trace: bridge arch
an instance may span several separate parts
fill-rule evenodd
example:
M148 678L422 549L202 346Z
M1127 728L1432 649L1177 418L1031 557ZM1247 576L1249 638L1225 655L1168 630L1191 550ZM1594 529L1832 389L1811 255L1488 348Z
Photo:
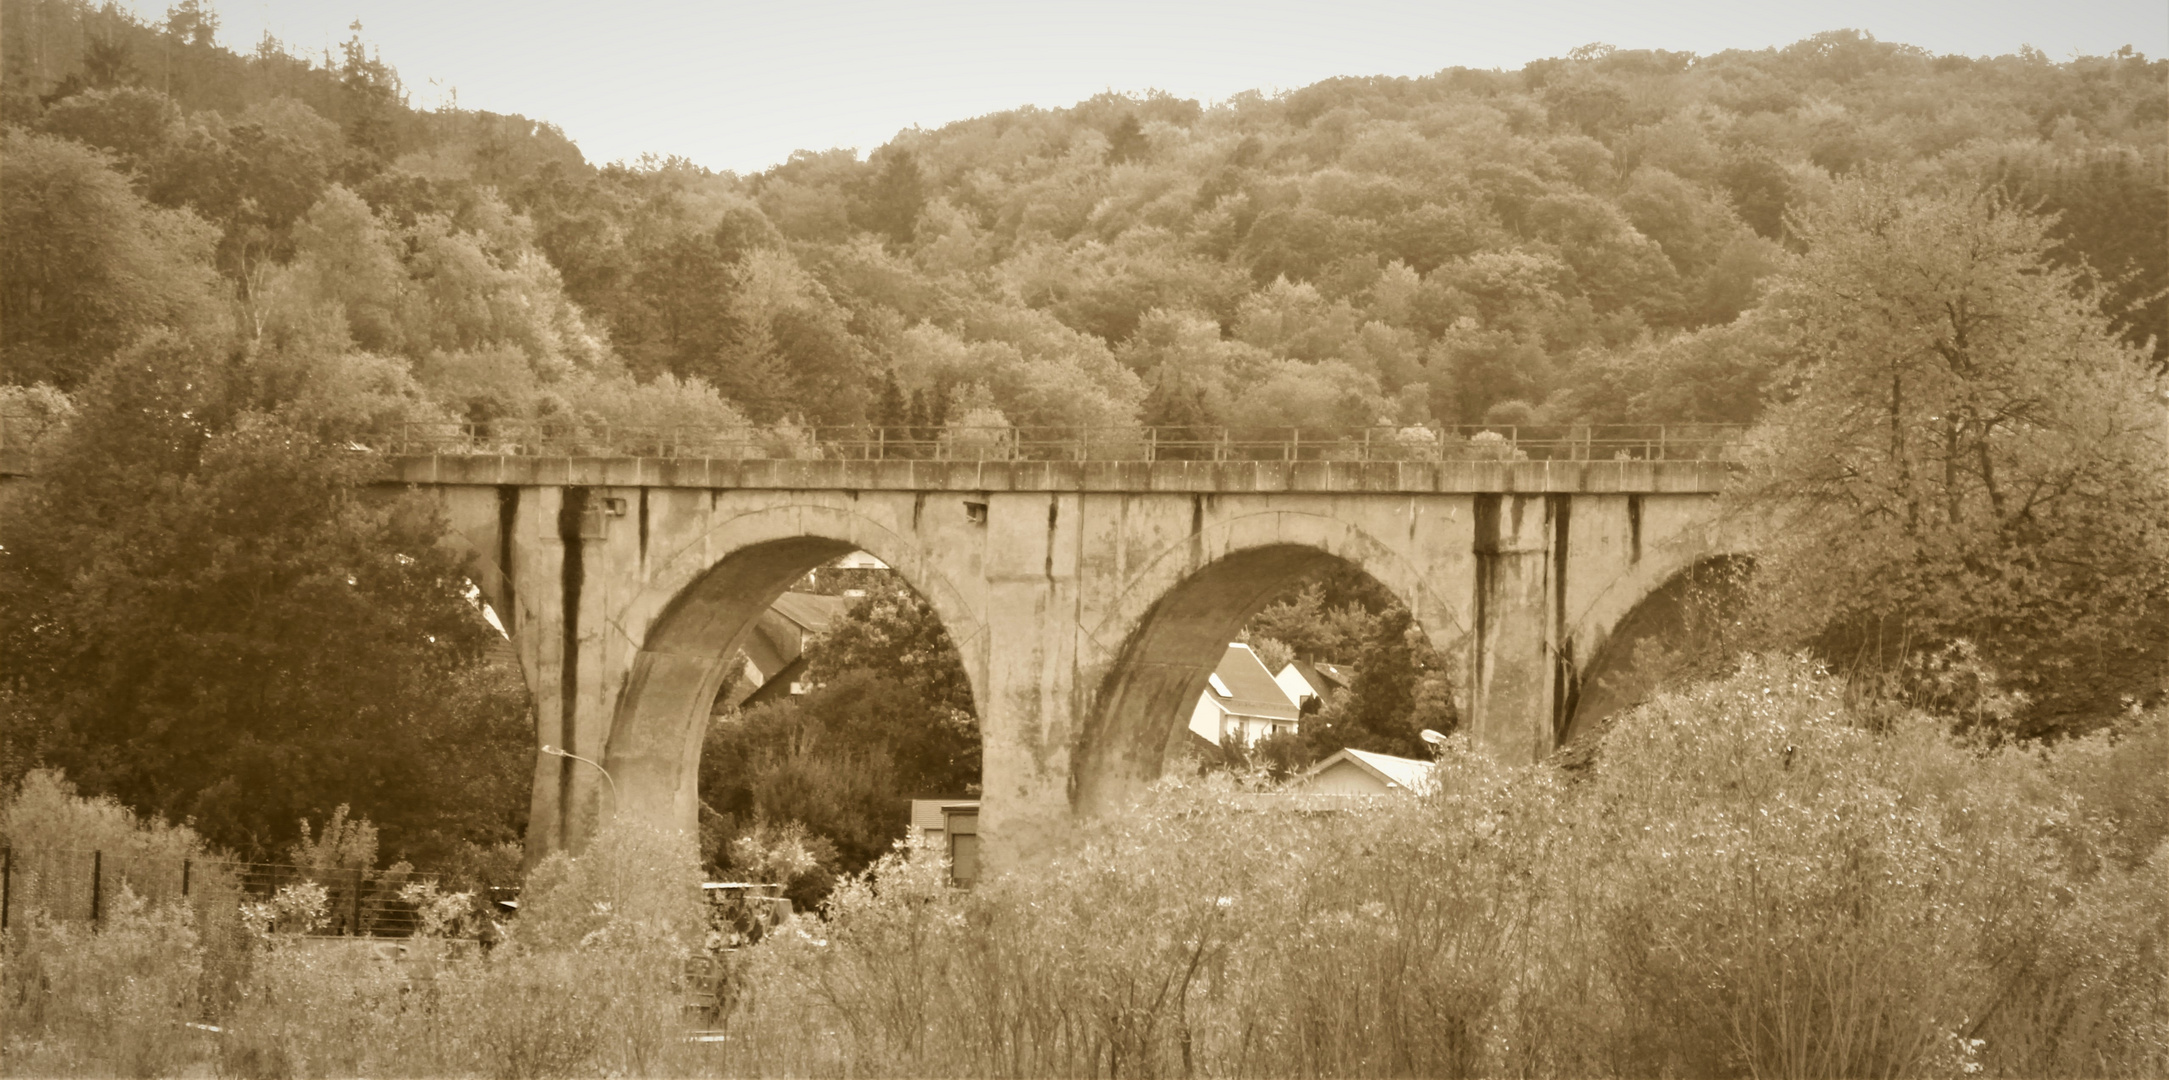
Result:
M863 549L886 563L934 608L959 650L976 701L984 698L985 643L980 612L916 541L868 515L836 506L794 505L736 515L716 525L666 559L627 608L627 617L613 626L633 653L611 720L602 760L616 782L622 812L662 825L692 831L698 827L698 758L715 696L727 674L728 663L761 613L807 572L840 555Z
M1742 553L1700 551L1672 561L1674 569L1660 580L1637 590L1633 605L1620 616L1593 630L1591 656L1578 672L1573 704L1557 743L1562 747L1591 736L1608 718L1643 701L1661 672L1639 670L1652 659L1642 651L1651 646L1688 650L1716 647L1711 621L1727 619L1741 601L1738 590L1753 558Z
M1407 554L1348 521L1313 513L1274 510L1219 521L1162 550L1128 583L1112 612L1090 635L1112 650L1099 677L1078 688L1086 697L1073 756L1069 798L1075 811L1090 815L1117 810L1162 772L1170 742L1182 732L1194 704L1234 634L1272 600L1298 584L1342 565L1364 572L1408 608L1435 645L1450 646L1466 633L1459 609L1436 591L1427 574Z

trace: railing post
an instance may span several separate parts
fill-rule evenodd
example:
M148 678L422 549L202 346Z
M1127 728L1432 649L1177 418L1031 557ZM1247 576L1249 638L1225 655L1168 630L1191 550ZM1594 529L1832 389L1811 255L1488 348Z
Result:
M92 888L91 893L91 920L94 927L102 920L102 851L94 851Z
M1290 441L1284 452L1284 460L1291 462L1298 460L1300 449L1300 427L1291 427Z
M1667 428L1661 425L1659 429L1658 450L1658 460L1663 460L1668 457L1667 436Z
M0 848L0 932L4 932L8 925L8 917L11 899L12 875L12 847Z
M184 899L190 895L192 866L192 860L184 858L183 862L180 894Z
M358 866L354 871L353 889L350 901L349 936L359 936L361 932L360 920L361 908L361 895L364 884L364 869Z
M1148 463L1156 460L1157 427L1147 427L1147 450L1146 459Z

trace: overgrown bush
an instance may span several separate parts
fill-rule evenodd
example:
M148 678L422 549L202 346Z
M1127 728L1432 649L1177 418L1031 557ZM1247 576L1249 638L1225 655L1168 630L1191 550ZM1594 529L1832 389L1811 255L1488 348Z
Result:
M1659 697L1614 725L1588 773L1571 781L1544 767L1504 769L1455 745L1443 755L1436 795L1376 802L1248 791L1229 778L1168 783L1127 815L1091 826L1077 848L968 892L946 888L937 861L897 853L836 893L825 923L770 938L749 955L732 1025L732 1068L757 1074L1472 1075L2152 1075L2169 1063L2169 916L2160 905L2169 865L2158 822L2169 801L2157 746L2169 717L2048 750L1963 742L1927 716L1861 715L1838 682L1801 660L1758 659L1730 677Z
M12 1075L158 1076L175 1074L195 1054L197 1041L179 1024L198 1015L199 984L204 968L202 947L193 927L194 913L180 901L151 904L123 885L111 899L107 915L96 927L86 921L60 920L33 910L23 931L10 939L5 955L4 1046L5 1070Z
M224 1075L1228 1075L2153 1076L2169 1068L2169 789L2163 782L2169 715L2132 716L2112 730L2047 748L1952 737L1947 720L1859 705L1844 683L1799 659L1752 659L1730 676L1659 696L1612 724L1587 768L1501 767L1449 739L1430 795L1366 799L1279 792L1248 776L1170 782L1030 868L956 890L934 853L901 847L837 889L825 911L730 957L725 1043L689 1043L681 977L701 929L691 839L624 822L608 826L579 858L554 856L535 871L511 939L488 954L427 934L396 945L262 932L218 1034L182 1026L205 1016L211 952L197 912L120 893L102 932L37 916L5 955L5 1066L10 1072L151 1075L213 1066ZM460 902L416 888L432 934L457 926Z
M489 1076L682 1075L698 1065L685 1041L684 966L701 939L697 864L690 839L622 821L605 827L582 858L552 857L532 877L515 939L485 956L466 937L473 912L470 895L410 882L401 895L417 908L419 933L405 940L306 936L325 921L327 890L314 882L289 885L269 901L244 903L231 883L205 872L187 897L152 902L117 880L100 921L55 918L35 907L16 907L0 960L0 1072L37 1075L168 1075L209 1068L240 1078L334 1075L484 1075ZM15 836L201 849L188 830L137 820L108 802L74 797L56 775L37 774L0 812ZM342 821L314 839L306 852L332 860L362 838Z

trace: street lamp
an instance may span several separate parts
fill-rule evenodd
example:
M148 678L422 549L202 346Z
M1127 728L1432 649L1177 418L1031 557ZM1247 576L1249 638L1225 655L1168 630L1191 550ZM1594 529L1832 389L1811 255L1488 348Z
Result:
M540 749L543 754L574 760L588 764L597 769L609 784L612 795L611 803L613 815L620 804L619 795L614 779L605 767L591 759L570 752L549 744L543 744Z

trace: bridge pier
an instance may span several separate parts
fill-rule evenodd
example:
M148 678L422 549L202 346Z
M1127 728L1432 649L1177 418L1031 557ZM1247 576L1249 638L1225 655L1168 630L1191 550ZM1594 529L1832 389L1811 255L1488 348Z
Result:
M1469 642L1466 717L1473 743L1495 757L1509 761L1533 760L1552 750L1562 583L1568 551L1565 533L1571 511L1571 499L1552 495L1482 494L1475 496L1473 626Z
M985 539L986 631L981 641L985 691L979 700L983 746L983 796L979 826L983 853L992 853L991 866L999 866L1008 853L1044 848L1065 832L1070 815L1069 787L1078 642L1073 619L1063 617L1078 607L1079 515L1077 493L1019 492L988 495L985 522L969 525L982 531Z
M757 615L811 567L855 548L873 552L932 604L958 646L977 704L983 739L982 852L989 868L1015 868L1056 847L1077 814L1116 812L1158 773L1224 644L1259 607L1306 575L1340 564L1361 568L1406 603L1435 646L1461 659L1457 690L1474 744L1503 761L1533 761L1556 746L1573 714L1582 672L1639 599L1723 545L1712 522L1724 467L1702 462L1012 462L720 461L429 457L396 460L388 482L436 491L481 587L510 630L535 705L536 740L602 762L616 782L621 811L676 828L698 828L698 751L727 662ZM609 807L610 787L593 767L537 753L528 857L584 845Z

